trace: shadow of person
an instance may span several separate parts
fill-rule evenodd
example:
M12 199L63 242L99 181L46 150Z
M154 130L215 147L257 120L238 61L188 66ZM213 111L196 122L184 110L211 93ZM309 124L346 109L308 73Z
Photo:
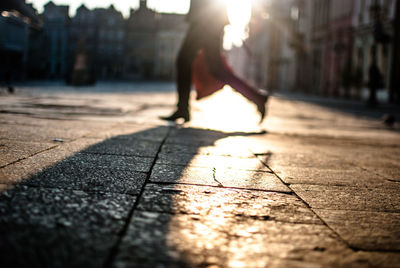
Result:
M126 262L132 266L152 267L171 264L188 267L184 251L177 252L168 242L171 216L179 209L175 203L183 188L201 184L194 191L210 192L213 187L221 186L215 176L216 161L225 161L228 167L230 158L258 160L248 152L239 152L233 143L226 142L222 147L217 144L230 136L251 135L247 133L225 133L216 131L188 128L155 127L142 131L125 135L118 135L88 147L32 176L22 178L21 182L4 191L0 196L0 250L2 254L0 261L1 267L89 267L112 266ZM200 215L194 212L196 206L212 206L212 203L197 203L193 199L194 203L187 207L181 206L183 214Z

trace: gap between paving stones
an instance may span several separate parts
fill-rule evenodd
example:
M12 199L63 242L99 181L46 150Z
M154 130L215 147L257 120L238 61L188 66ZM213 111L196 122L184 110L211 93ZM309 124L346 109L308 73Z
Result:
M333 232L340 242L344 243L347 246L352 249L352 248L348 242L341 237L337 231L336 231L331 227L330 227L326 221L324 221L322 217L316 213L315 212L310 205L295 192L290 186L290 184L285 183L283 179L276 173L267 165L260 159L260 160L265 166L269 168L274 175L284 184L293 192L293 196L294 195L305 204L308 209L310 209L323 224L325 226L330 230Z
M119 247L121 243L123 238L127 232L128 228L133 216L134 212L138 206L140 200L142 196L146 186L150 180L151 172L154 166L155 165L162 147L168 137L172 127L168 127L168 129L167 133L165 137L160 144L157 152L146 178L144 182L133 206L129 212L127 218L127 219L122 229L119 234L117 241L115 245L111 250L108 257L107 257L105 262L104 267L112 267L114 260L116 257L118 253Z

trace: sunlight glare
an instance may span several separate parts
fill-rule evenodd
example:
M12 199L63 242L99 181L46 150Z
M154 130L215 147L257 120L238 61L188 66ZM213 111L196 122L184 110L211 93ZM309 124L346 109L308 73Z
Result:
M225 27L224 46L225 50L230 50L234 46L241 47L244 39L248 38L247 27L251 17L252 1L250 0L224 0L227 7L228 16L230 24Z
M256 132L260 131L260 126L258 125L259 117L256 111L255 106L245 99L238 93L229 86L225 86L224 89L205 99L197 102L193 102L195 113L195 115L190 123L191 126L216 130L226 132L244 131L251 132Z

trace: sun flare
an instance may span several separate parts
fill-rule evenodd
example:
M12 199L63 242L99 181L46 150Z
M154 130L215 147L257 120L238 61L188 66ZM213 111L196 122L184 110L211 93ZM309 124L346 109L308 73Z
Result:
M247 32L247 26L249 22L251 17L252 1L250 0L224 0L227 8L228 17L229 19L230 25L226 26L225 30L224 43L224 48L228 50L232 48L232 46L236 46L240 47L245 39L248 37Z

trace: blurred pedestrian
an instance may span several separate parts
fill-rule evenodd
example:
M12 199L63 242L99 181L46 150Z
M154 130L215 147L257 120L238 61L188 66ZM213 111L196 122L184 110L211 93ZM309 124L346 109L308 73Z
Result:
M189 27L177 58L177 85L178 99L177 110L171 115L161 119L173 121L182 118L185 122L190 120L190 110L189 106L190 92L193 79L193 64L197 56L198 69L203 70L206 68L210 76L215 79L214 87L219 86L222 88L224 84L228 84L234 89L256 105L262 121L264 118L266 110L265 106L268 99L268 95L266 91L260 90L249 85L235 75L224 59L221 53L223 40L224 28L229 23L226 6L223 0L191 0L189 13L187 15L186 19L189 24ZM197 74L197 79L207 78L207 75ZM215 89L210 91L217 91Z

